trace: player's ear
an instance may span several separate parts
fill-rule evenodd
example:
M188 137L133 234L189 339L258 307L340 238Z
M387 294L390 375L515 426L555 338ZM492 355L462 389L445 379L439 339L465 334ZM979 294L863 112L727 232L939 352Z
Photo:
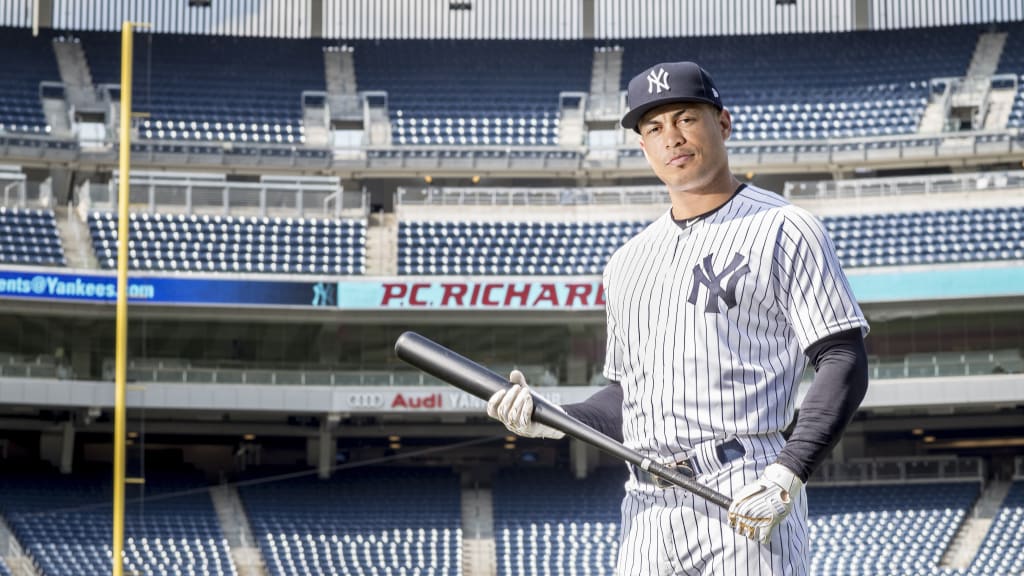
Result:
M722 110L718 112L718 121L721 131L723 141L728 140L732 132L732 121L731 114L725 107Z

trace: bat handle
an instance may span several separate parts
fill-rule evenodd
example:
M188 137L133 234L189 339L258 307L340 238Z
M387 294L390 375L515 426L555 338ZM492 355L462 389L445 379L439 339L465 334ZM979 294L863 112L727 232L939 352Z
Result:
M678 469L660 464L652 462L647 469L650 473L669 481L678 486L685 486L691 491L697 495L727 510L732 506L732 500L728 497L706 486L693 481L692 479L682 474Z

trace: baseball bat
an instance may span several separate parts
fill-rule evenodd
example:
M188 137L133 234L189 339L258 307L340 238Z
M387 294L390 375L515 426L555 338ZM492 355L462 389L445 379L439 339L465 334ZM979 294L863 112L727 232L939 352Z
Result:
M395 352L400 359L421 370L484 400L488 400L498 390L510 387L510 382L487 368L415 332L405 332L395 342ZM538 395L534 395L533 420L561 431L567 435L634 465L666 481L683 488L725 509L731 506L730 498L682 474L674 468L657 463L559 410Z

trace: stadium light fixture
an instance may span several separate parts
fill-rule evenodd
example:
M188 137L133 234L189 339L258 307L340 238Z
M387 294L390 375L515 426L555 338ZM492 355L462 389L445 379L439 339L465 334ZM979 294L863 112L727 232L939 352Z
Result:
M251 433L248 433L243 435L243 440L248 441L252 441L255 439L255 435Z
M507 443L503 445L506 450L513 450L516 448L516 444L514 443Z
M400 442L401 438L399 435L389 435L388 437L388 441L392 443L396 443Z
M915 428L911 430L912 434L916 436L920 436L924 434L924 430L921 428Z
M934 443L936 439L936 437L932 435L928 435L923 437L923 441L926 443Z
M397 450L401 449L401 444L397 442L394 442L389 444L389 448L392 450Z
M504 438L506 443L514 443L516 440L516 436L512 435L509 435Z

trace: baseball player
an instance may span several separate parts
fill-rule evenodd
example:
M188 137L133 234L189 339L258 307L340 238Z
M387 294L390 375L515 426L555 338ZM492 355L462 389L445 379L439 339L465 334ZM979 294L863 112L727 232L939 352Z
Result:
M808 527L804 483L835 445L867 390L867 359L863 338L869 330L821 222L774 193L738 182L730 172L725 144L733 123L709 74L693 62L660 63L637 75L629 84L623 128L634 130L651 169L667 187L672 208L616 252L605 269L607 347L604 374L611 383L584 402L562 406L562 410L652 459L668 465L734 499L728 512L631 465L622 506L618 574L756 575L805 574L808 569ZM511 387L490 397L486 412L522 436L560 438L563 433L531 421L533 399L522 373L511 373ZM816 372L788 440L782 434L793 422L798 384L809 359Z

